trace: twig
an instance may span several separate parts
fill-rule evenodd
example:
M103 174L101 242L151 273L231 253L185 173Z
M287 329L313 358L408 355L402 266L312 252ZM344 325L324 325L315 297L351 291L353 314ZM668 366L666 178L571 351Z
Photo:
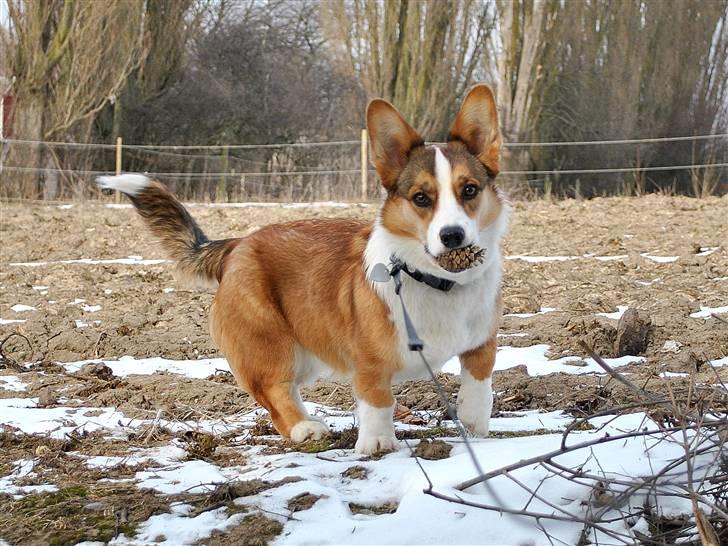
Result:
M714 318L723 323L728 324L728 320L727 320L715 313L711 313L710 316Z
M0 363L5 363L17 371L24 371L24 368L13 358L5 354L3 350L4 346L7 341L13 337L17 336L23 338L27 343L31 352L31 356L34 352L34 348L28 337L22 334L17 332L13 332L4 338L0 343Z
M577 516L570 515L566 516L541 512L530 512L526 513L520 509L514 509L499 505L491 505L479 503L467 500L457 496L453 497L440 493L434 490L424 492L425 493L439 499L458 504L519 516L570 522L585 522L584 518ZM633 544L631 537L606 528L598 524L592 523L594 527L608 535L618 537L626 537L631 538L629 542L622 540L623 544Z
M606 434L598 438L562 448L515 463L492 471L458 484L455 489L462 491L472 486L508 472L545 461L550 461L552 458L592 446L605 443L643 436L662 435L667 433L681 431L682 427L678 426L669 428L635 431L614 436ZM726 421L705 423L704 425L713 427L726 426ZM697 429L697 425L687 425L688 430L689 428Z
M610 376L624 385L640 398L653 404L656 400L655 396L641 389L628 380L622 375L618 373L610 366L598 355L593 351L591 347L582 340L578 341L582 347L598 365L604 369Z

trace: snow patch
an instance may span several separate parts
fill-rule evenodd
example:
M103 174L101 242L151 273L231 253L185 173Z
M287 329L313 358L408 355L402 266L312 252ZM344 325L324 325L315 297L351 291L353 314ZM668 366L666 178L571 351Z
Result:
M76 264L87 265L110 264L133 265L154 265L171 262L171 260L161 259L144 259L139 256L130 256L126 258L108 259L96 259L86 258L70 260L66 260L43 262L20 262L8 264L12 266L33 267L62 264Z
M557 262L566 261L577 260L583 258L580 256L538 256L516 255L511 256L506 256L506 260L518 260L525 261L529 263L539 263L550 262L559 261Z
M0 378L0 389L7 391L21 392L27 390L27 385L25 382L21 381L19 376L13 375L2 375Z
M601 316L613 320L619 320L628 308L628 306L617 305L617 311L612 313L596 313L597 316Z
M712 318L710 314L719 314L728 313L728 306L714 307L714 308L700 305L701 311L690 314L690 318L699 318L708 319Z
M187 376L192 378L203 379L219 371L231 372L227 361L223 358L192 360L171 360L160 357L144 358L140 359L130 356L123 356L118 360L105 360L101 361L110 368L116 376L123 377L130 375L149 375L159 372L165 372ZM99 359L63 363L64 368L71 373L78 371L85 364L92 362L100 362Z
M649 260L659 263L671 263L676 262L679 258L679 256L660 256L652 255L648 253L641 253L640 256Z
M582 359L576 356L568 356L556 359L550 360L546 356L551 346L544 344L538 344L527 347L502 346L497 348L495 370L499 371L522 365L526 365L529 376L541 376L559 372L576 375L580 375L589 373L604 374L604 370L591 358ZM635 362L643 362L646 358L637 356L624 356L617 358L607 358L603 359L612 367L617 368ZM460 360L456 357L446 362L442 369L443 373L459 374L461 369Z
M16 313L29 311L33 311L37 310L35 307L23 304L14 304L10 309Z
M557 311L556 308L545 307L541 307L537 313L514 313L502 315L505 317L526 318L533 317L539 315Z

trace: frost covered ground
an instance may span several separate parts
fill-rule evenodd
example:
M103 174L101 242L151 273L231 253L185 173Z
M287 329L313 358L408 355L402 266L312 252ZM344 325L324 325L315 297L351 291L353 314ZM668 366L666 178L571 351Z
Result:
M238 526L254 514L263 514L268 521L281 523L273 543L290 544L547 544L545 531L568 544L576 543L581 524L543 521L544 529L531 520L442 501L424 493L429 479L437 493L456 494L467 500L518 509L529 502L525 490L504 479L491 482L497 497L480 485L461 493L451 488L477 474L460 438L452 436L452 423L434 429L434 434L453 447L448 457L436 460L415 460L410 449L418 445L417 433L427 433L426 412L421 426L398 423L398 429L408 436L397 452L378 458L362 458L349 448L329 449L324 446L308 446L309 454L278 440L272 431L255 432L265 412L255 408L224 419L132 419L114 407L92 407L79 400L65 400L46 408L37 397L16 397L32 387L23 380L33 372L0 375L6 398L0 399L0 427L13 435L36 435L60 441L92 435L121 455L93 455L70 449L61 456L100 475L122 467L133 470L125 477L110 479L164 496L209 496L226 484L262 480L272 485L243 496L227 499L230 504L198 512L195 501L171 500L163 512L136 523L132 537L122 533L111 540L111 544L192 544ZM485 472L559 448L562 431L574 418L565 412L531 410L505 414L492 420L493 438L472 440L479 463ZM606 475L640 476L649 466L659 467L682 453L678 440L658 443L650 439L638 438L594 447L587 458L584 453L569 454L561 463ZM104 362L117 378L164 373L170 381L177 375L198 379L227 370L225 360L176 361L159 358L137 360L129 357ZM28 495L59 493L64 487L54 483L53 474L35 472L45 466L43 450L38 447L30 456L13 461L0 480L0 492L19 500ZM548 501L571 513L586 514L593 493L590 488L564 480L552 480L541 489ZM595 429L572 433L569 443L580 442L594 437L638 430L652 423L643 413L636 413L616 418L607 417L594 420ZM224 435L239 457L233 465L200 456L185 439L185 433ZM532 375L553 373L543 355L544 347L501 348L498 367L525 361ZM309 411L322 416L334 432L344 433L357 423L352 412L308 402ZM156 427L173 437L152 447L127 447L128 436ZM526 485L535 488L546 474L542 469L528 466L515 475ZM676 517L691 512L690 501L675 501L660 507L663 514ZM629 535L647 524L636 519L615 523L616 529ZM62 364L66 374L82 371L84 362ZM559 372L586 373L583 368L562 368L564 364L552 363ZM531 501L530 509L554 512L542 502ZM615 368L635 358L610 360ZM10 543L24 543L11 531ZM728 362L724 359L712 363L719 367ZM447 366L456 372L455 361ZM295 502L305 498L303 508Z

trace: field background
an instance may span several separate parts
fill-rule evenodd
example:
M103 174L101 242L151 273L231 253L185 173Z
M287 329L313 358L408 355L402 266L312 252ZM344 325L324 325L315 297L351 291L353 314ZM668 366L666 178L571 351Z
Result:
M274 539L296 543L320 540L316 526L334 516L338 524L329 541L367 541L402 524L402 540L452 540L462 544L494 522L482 516L458 528L458 510L422 503L422 485L405 447L381 460L363 460L353 455L353 402L349 386L322 382L305 390L304 398L337 432L329 443L294 447L274 433L266 416L234 383L207 333L207 313L214 293L178 287L160 250L129 206L99 203L3 205L0 211L0 338L3 358L0 362L0 544L74 543L86 539L125 543L226 543L263 544ZM634 383L661 394L695 381L716 386L728 379L728 324L709 315L728 316L728 249L724 246L728 197L699 199L652 195L640 198L514 202L510 232L505 243L505 315L500 333L493 438L475 443L489 465L512 463L530 450L547 449L574 415L608 408L630 400L628 392L588 363L578 341L585 340L602 356L614 358L618 319L628 306L650 323L646 346L618 362ZM271 222L323 217L375 217L375 204L190 205L202 228L213 238L241 236ZM465 457L430 382L411 382L395 387L400 413L398 429L404 438L443 437L455 447L454 456ZM428 535L407 523L410 503L422 510L449 514L454 523ZM470 477L468 462L428 461L433 475ZM452 402L459 383L458 373L439 376ZM545 539L539 529L515 528L517 536L540 543ZM578 531L568 526L548 530L570 543ZM84 360L106 361L107 366L82 366ZM294 474L302 482L277 482Z

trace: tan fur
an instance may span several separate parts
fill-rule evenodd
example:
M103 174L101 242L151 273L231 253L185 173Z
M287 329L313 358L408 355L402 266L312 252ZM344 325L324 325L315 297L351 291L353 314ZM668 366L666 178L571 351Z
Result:
M296 344L342 373L353 372L356 395L377 408L392 404L390 378L400 365L395 350L395 333L388 317L389 311L371 289L362 269L363 252L372 225L354 220L331 220L304 221L267 227L247 238L230 254L211 313L211 334L225 355L240 386L249 391L270 412L276 428L284 435L289 435L291 427L303 418L297 407L291 400L297 381L294 359Z

